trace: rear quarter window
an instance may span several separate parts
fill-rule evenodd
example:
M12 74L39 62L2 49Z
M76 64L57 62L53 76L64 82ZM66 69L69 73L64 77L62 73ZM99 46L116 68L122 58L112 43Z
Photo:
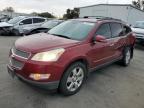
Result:
M129 26L123 25L123 36L124 36L130 33L131 32L132 32L131 28Z

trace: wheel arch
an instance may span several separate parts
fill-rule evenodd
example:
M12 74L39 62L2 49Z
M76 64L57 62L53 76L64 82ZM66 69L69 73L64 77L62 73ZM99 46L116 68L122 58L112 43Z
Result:
M79 57L79 58L74 59L68 63L65 67L64 71L61 77L62 78L64 74L69 67L71 65L77 62L79 62L83 63L86 67L87 70L86 75L88 75L89 71L89 63L87 59L83 57Z

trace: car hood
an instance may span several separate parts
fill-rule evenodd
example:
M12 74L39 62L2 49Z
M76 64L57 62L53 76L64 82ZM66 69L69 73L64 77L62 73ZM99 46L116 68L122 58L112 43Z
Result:
M6 22L1 22L0 25L0 27L12 27L13 25Z
M132 31L136 33L139 33L144 34L144 29L138 28L132 28Z
M75 45L79 43L79 41L68 39L64 38L51 35L44 33L38 33L40 34L35 34L30 36L26 36L18 39L15 43L15 46L17 49L29 52L34 53L45 51L51 49L58 48L62 48L60 47L64 48L69 47L73 45Z

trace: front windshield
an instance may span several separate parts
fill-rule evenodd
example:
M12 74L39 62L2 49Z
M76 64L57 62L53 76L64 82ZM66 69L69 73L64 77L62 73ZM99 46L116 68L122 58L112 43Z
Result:
M72 20L74 21L70 20L72 21L66 21L50 30L48 33L51 34L55 35L68 37L68 38L76 40L81 40L85 38L92 29L94 27L95 23L87 22L76 21Z
M52 28L59 24L59 22L57 21L49 21L45 23L41 26L43 27L52 29L50 28Z
M23 17L16 17L8 21L9 24L15 24L23 19Z
M136 25L135 23L134 28L140 28L144 29L144 22L136 22Z

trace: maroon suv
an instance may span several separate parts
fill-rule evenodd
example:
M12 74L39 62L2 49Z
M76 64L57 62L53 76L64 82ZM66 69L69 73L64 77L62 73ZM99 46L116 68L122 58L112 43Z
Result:
M16 76L21 79L31 84L38 86L45 87L49 89L58 89L62 94L67 95L71 95L77 93L80 89L89 73L90 72L113 62L120 61L124 66L128 66L133 56L133 53L135 41L135 36L128 25L123 22L119 20L107 18L97 19L82 18L84 19L74 19L66 21L52 29L47 33L43 33L32 35L28 37L23 37L18 39L10 51L9 57L10 61L8 65L8 71L13 77Z

